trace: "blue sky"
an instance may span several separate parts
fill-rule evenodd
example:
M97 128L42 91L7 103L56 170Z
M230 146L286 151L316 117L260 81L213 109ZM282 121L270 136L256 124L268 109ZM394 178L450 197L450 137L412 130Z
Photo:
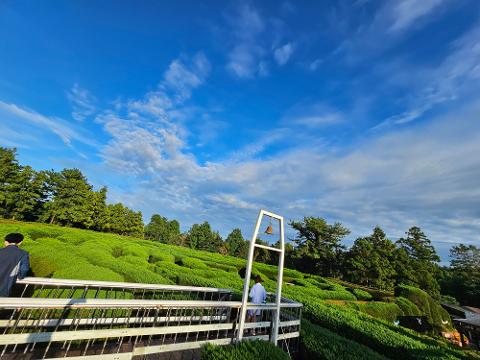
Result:
M0 5L0 145L17 147L21 162L39 169L79 167L96 187L108 185L110 202L120 201L143 212L146 221L154 212L180 220L184 231L193 223L207 220L224 235L239 226L249 238L259 208L265 208L293 219L314 215L341 222L352 230L348 243L380 224L394 241L413 225L420 225L430 237L445 261L452 243L480 243L480 2L473 0L432 0L285 2L274 1L240 2L211 1L207 2L109 1L41 1L3 0Z

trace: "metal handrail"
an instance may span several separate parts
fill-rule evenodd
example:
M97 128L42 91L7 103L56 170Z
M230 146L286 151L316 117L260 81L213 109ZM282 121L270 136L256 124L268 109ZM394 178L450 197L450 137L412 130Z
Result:
M179 285L159 284L131 283L127 282L94 281L90 280L59 279L53 278L30 277L25 278L17 281L16 283L21 285L54 286L61 286L82 288L87 287L96 288L123 289L157 290L162 291L196 291L218 293L233 293L231 289L227 289L208 287L186 286Z
M186 300L161 300L109 299L68 299L46 298L10 298L0 297L0 308L6 309L33 308L43 309L54 308L127 308L131 309L138 308L158 308L162 309L175 308L195 308L199 307L206 308L210 307L215 308L223 307L228 308L240 308L243 302L237 301L208 301ZM254 310L276 310L276 304L272 303L260 304L248 303L246 308ZM282 308L299 308L304 306L300 303L295 302L291 303L285 302L280 304Z

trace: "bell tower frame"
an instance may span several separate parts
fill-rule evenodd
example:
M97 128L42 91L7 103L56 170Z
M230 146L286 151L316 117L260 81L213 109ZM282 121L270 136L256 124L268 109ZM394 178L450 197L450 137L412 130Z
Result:
M271 251L278 252L279 258L277 278L276 295L275 301L276 309L272 320L273 324L270 341L276 345L278 341L278 335L280 327L280 317L281 297L283 277L284 259L284 220L282 216L270 212L262 209L259 213L252 238L250 242L247 261L244 283L241 309L240 314L239 327L237 337L238 342L242 340L245 326L249 293L249 289L255 248L261 248ZM279 248L264 245L256 243L260 226L263 218L265 216L278 221L278 232L280 236L279 241Z

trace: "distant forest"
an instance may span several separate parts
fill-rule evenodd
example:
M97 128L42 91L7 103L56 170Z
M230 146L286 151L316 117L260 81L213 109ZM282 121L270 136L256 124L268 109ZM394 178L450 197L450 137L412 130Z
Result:
M411 227L402 238L395 241L390 240L379 226L375 227L370 235L358 238L348 250L342 241L351 231L338 222L331 224L321 217L305 217L300 221L293 221L289 223L296 232L296 237L286 245L285 265L305 272L340 279L373 288L391 291L399 284L407 284L421 288L437 299L448 303L480 306L480 248L473 245L455 245L450 250L450 267L439 267L439 258L430 240L419 227ZM121 203L106 204L107 187L95 190L79 169L64 169L59 172L51 170L36 171L32 167L18 164L16 149L0 147L0 216L6 219L41 222L150 239L155 241L246 258L248 244L239 229L235 229L224 239L206 222L195 224L185 233L181 233L179 221L154 214L146 227L143 222L142 213L131 209ZM260 248L255 254L256 261L273 264L277 263L276 255Z

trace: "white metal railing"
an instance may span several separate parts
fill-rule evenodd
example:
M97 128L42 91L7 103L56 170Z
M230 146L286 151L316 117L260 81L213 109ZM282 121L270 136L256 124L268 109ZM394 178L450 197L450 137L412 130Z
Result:
M16 286L18 287L16 290L20 297L67 298L96 298L153 299L179 299L202 300L230 300L233 293L232 290L219 288L175 285L163 284L150 284L119 282L47 278L35 277L28 277L17 281Z
M53 295L49 298L36 297L0 298L0 355L2 359L15 359L22 355L35 359L51 359L61 357L91 359L130 359L134 356L144 356L166 352L198 349L206 343L222 345L233 343L238 337L241 301L230 301L231 291L223 289L190 287L166 285L117 283L53 279L29 278L21 281L20 285L33 287L43 291L42 295ZM282 299L278 337L278 344L291 352L295 350L299 335L302 305L287 299ZM271 340L278 304L271 302L266 304L247 304L247 309L261 309L261 316L254 322L244 324L244 338ZM77 298L61 298L47 292L49 288L61 293L62 288L76 292ZM118 298L118 293L111 292L107 294L105 289L132 290L137 291L132 298ZM204 293L223 294L224 301L215 295L215 300L203 300ZM171 300L172 291L186 299ZM167 294L167 299L159 299L160 294ZM97 290L103 291L103 299L98 295ZM190 299L200 293L200 299ZM152 295L151 290L159 291Z

